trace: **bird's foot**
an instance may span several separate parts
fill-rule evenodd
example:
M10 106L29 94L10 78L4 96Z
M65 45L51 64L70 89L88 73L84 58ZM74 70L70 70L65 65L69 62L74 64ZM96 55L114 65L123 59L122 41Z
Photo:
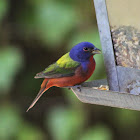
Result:
M70 90L72 88L77 88L78 91L81 92L81 85L77 85L73 86L68 86L63 88L68 88Z
M74 86L69 87L72 88L77 88L78 91L81 92L81 85L76 85Z

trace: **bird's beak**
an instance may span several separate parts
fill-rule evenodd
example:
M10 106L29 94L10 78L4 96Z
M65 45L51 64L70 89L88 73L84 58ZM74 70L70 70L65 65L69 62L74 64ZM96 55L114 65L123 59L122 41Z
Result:
M95 54L100 54L101 52L101 50L97 48L93 50L92 51L93 56Z

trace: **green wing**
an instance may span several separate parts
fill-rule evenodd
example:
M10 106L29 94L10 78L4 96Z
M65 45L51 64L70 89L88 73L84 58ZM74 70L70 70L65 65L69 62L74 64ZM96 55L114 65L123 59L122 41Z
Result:
M74 75L75 71L76 70L79 65L80 67L80 63L71 59L68 52L67 54L66 52L66 54L62 56L58 61L57 59L57 62L53 64L48 66L45 70L39 73L34 77L36 78L55 78L66 77Z

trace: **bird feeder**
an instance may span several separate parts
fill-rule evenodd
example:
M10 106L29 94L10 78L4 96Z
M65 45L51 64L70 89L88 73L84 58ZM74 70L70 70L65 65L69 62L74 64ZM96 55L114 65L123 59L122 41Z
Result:
M139 97L140 91L140 22L139 11L140 0L132 0L134 1L126 0L94 0L95 9L96 13L97 21L100 37L104 58L107 76L107 80L100 80L89 82L84 82L80 91L77 89L72 89L80 101L87 103L94 104L109 106L114 107L130 109L135 110L140 110L140 95ZM104 90L99 90L92 88L102 85L106 85L110 86L108 91Z

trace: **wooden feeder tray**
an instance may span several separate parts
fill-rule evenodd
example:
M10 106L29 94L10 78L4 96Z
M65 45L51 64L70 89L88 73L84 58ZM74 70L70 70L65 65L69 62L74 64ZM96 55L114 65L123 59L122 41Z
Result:
M107 76L107 80L97 80L90 82L86 82L82 84L81 90L79 93L79 90L75 88L71 89L75 94L79 100L85 103L102 105L107 106L122 108L140 111L140 95L139 97L140 91L140 69L127 67L119 66L116 63L114 52L113 44L112 42L111 31L109 23L106 5L105 0L94 0L94 3L95 7L98 26L103 53ZM110 90L101 90L95 89L92 87L100 87L100 85L108 85Z

